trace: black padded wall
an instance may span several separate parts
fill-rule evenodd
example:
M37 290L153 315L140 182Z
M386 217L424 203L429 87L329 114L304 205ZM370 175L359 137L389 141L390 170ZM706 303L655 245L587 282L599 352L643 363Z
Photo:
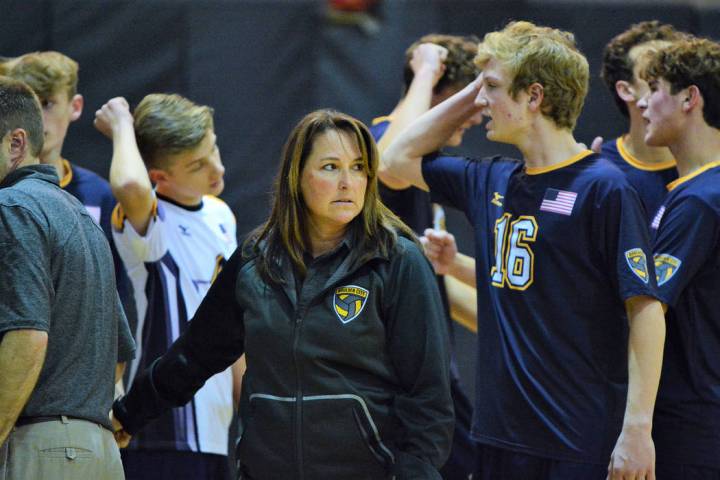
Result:
M404 50L417 38L429 32L482 35L514 19L525 19L573 31L589 61L592 73L591 90L577 128L577 138L589 144L597 134L609 138L624 132L626 125L598 77L602 49L606 42L633 22L656 18L693 33L720 38L720 10L699 10L688 6L577 5L570 2L527 2L520 0L384 0L377 10L376 30L329 23L322 0L4 0L0 28L0 55L11 56L34 50L57 49L80 62L80 91L85 96L85 113L70 129L63 153L68 159L107 176L111 152L110 143L91 126L95 110L113 96L124 95L133 106L150 92L175 92L214 107L218 140L226 169L226 189L222 196L236 213L240 236L258 224L267 216L271 187L282 145L294 123L307 112L320 107L334 107L369 122L374 116L387 114L399 97ZM511 147L486 142L481 126L468 133L462 151L481 156L498 153L515 154ZM462 251L472 252L472 236L463 218L455 212L449 212L449 227L457 234ZM460 365L468 383L472 383L472 337L460 335Z

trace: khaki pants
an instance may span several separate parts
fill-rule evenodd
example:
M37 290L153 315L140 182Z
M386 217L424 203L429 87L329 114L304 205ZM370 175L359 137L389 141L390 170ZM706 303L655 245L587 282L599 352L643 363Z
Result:
M118 448L110 431L93 422L62 417L62 420L43 422L15 427L8 437L4 445L0 446L0 480L124 480L124 474Z

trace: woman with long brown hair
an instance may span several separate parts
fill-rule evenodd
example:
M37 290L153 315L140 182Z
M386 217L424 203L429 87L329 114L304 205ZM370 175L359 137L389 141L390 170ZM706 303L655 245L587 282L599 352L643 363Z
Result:
M164 356L138 377L127 396L117 401L113 409L122 442L165 409L186 403L209 376L234 362L244 352L247 364L239 408L243 432L238 445L239 476L244 479L315 478L362 479L403 478L440 479L437 469L447 457L454 419L450 400L447 334L433 272L408 228L378 200L376 175L379 162L377 148L366 126L348 115L321 109L306 116L295 127L286 144L276 185L273 209L268 220L245 240L215 281L189 327Z

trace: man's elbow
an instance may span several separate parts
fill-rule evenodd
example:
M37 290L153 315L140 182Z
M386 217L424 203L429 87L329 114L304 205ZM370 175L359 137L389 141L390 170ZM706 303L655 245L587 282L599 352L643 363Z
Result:
M31 329L21 329L9 331L4 335L0 345L23 345L23 349L28 352L40 352L44 354L47 348L48 340L48 335L46 331Z
M381 166L378 170L378 178L381 183L386 187L392 190L404 190L412 186L407 182L390 174L387 168L382 167L382 163Z
M144 182L131 179L121 181L115 180L114 182L111 177L111 186L112 192L116 199L122 204L131 204L138 199L143 199L152 194L152 185L147 182Z
M6 359L9 358L21 358L26 365L28 371L32 371L43 366L48 343L48 334L44 331L32 329L19 329L6 332L0 341L1 356Z

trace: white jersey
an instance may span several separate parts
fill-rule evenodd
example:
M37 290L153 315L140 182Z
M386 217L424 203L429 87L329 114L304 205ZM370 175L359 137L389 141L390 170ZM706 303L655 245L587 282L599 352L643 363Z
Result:
M119 204L113 213L113 235L117 249L133 285L138 315L138 323L134 336L137 346L136 357L129 366L127 379L130 386L138 372L146 368L159 356L183 333L222 266L236 248L236 220L228 206L216 197L206 196L198 207L184 207L158 195L146 234L141 237L124 216ZM148 450L180 450L227 455L228 429L233 414L232 395L232 374L230 368L210 378L186 406L174 409L146 427L133 440L129 448Z

